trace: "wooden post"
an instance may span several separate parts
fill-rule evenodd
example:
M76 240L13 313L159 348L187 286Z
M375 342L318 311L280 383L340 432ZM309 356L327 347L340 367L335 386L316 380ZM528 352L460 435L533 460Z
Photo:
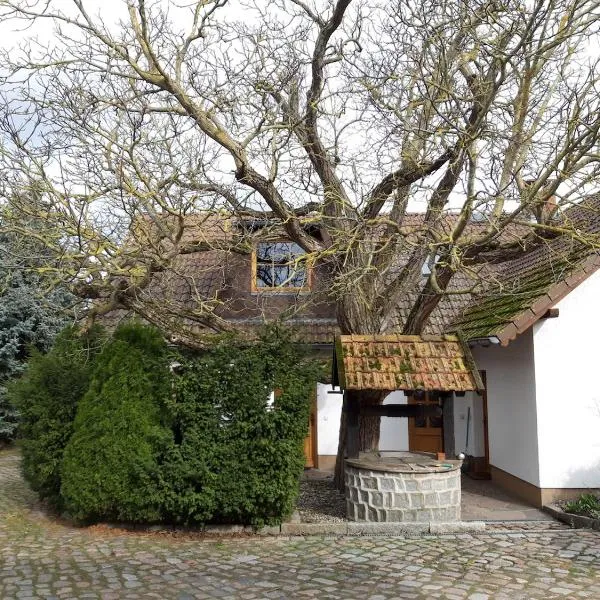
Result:
M453 393L441 393L442 402L443 430L444 453L445 451L447 457L454 458L456 453L455 444L454 415L454 402Z
M344 392L344 409L347 415L347 443L346 441L347 458L359 458L359 447L360 407L358 395Z

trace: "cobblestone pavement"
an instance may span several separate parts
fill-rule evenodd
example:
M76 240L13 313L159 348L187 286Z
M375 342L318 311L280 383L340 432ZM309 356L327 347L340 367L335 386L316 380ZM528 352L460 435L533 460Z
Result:
M79 529L47 517L36 505L35 500L19 475L17 452L0 452L0 600L36 598L47 600L97 599L101 600L238 598L249 599L301 598L378 600L439 598L481 600L489 599L580 598L600 599L600 534L582 530L541 530L414 538L237 538L210 540L188 534L134 533L103 527Z

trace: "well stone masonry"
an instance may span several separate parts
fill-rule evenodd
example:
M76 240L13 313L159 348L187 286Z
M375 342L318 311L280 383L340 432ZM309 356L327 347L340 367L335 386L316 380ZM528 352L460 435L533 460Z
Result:
M451 522L460 520L461 488L460 472L461 461L443 460L439 461L425 453L397 452L399 453L366 453L358 459L347 459L345 472L347 519L355 521L378 522Z

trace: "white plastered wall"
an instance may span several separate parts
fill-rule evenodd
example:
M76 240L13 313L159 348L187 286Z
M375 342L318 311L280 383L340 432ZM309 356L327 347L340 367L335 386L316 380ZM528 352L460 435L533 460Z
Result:
M401 451L408 451L409 447L408 432L408 419L399 417L381 417L379 449L388 451L392 450ZM388 395L383 403L386 404L407 404L407 399L403 392L395 391Z
M559 310L559 317L540 321L535 325L533 334L535 350L535 377L537 384L538 431L540 463L540 488L567 488L600 487L600 318L598 312L600 305L600 272L596 272L556 305Z
M341 393L330 394L332 387L329 385L317 383L317 423L318 455L324 455L335 456L337 453L339 437L339 429L341 414L343 397Z
M473 348L473 355L478 368L487 371L488 428L490 459L490 464L536 486L540 486L540 473L538 457L537 421L536 408L536 376L533 352L533 334L530 330L517 337L507 348L497 345Z
M332 456L337 454L342 403L342 394L328 394L332 389L328 384L317 383L317 424L318 454ZM380 450L408 450L408 420L404 418L394 418L385 417L381 418ZM394 403L399 404L406 403L406 398L402 392L393 392L384 400L384 404Z

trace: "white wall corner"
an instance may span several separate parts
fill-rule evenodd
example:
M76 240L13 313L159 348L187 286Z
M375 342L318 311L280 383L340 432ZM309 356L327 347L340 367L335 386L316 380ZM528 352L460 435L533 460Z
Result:
M559 310L559 317L539 321L533 328L537 390L536 401L539 425L540 468L541 488L573 488L600 487L600 365L598 348L600 341L600 320L598 313L600 294L600 272L596 272L556 305Z
M536 486L540 486L540 477L537 410L536 403L536 379L534 355L533 334L530 330L520 335L507 346L474 347L473 354L478 368L486 371L487 384L488 424L490 464Z

